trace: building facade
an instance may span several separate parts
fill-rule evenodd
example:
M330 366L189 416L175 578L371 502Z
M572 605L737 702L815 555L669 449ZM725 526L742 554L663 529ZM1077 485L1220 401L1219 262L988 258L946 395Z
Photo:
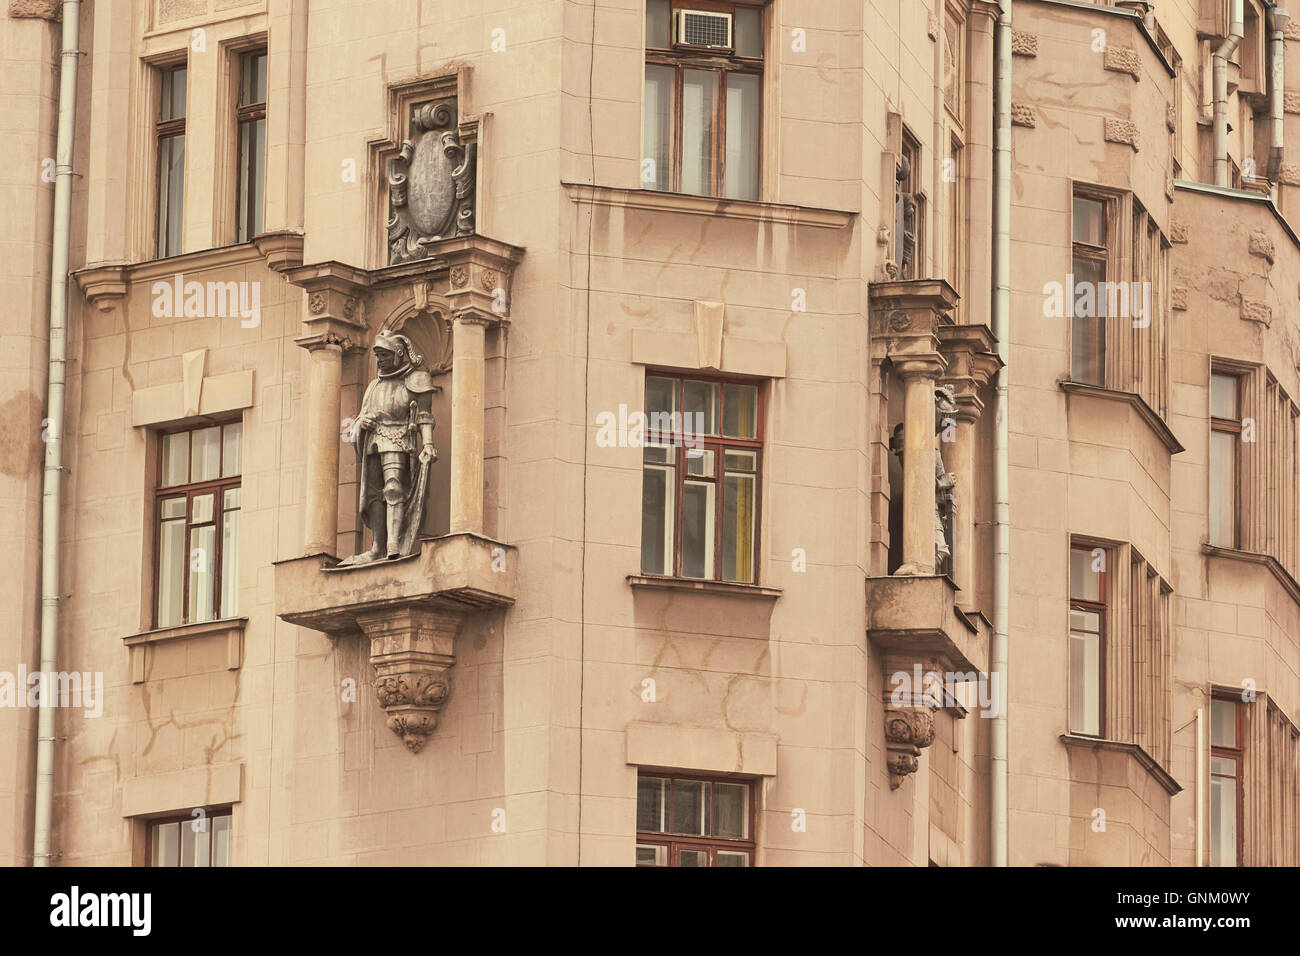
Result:
M0 332L0 536L0 863L11 865L1300 865L1300 236L1300 92L1300 29L1262 0L1006 1L623 0L451 3L440 0L8 0L0 30L0 123L14 150L0 177L10 228L0 263L7 304ZM60 175L69 186L67 334L49 332L63 223L54 196ZM78 64L76 102L60 104L60 62ZM71 164L56 161L60 110L71 114ZM77 11L79 55L64 56L63 10ZM63 413L50 415L50 375L67 377ZM44 649L56 662L43 693L33 692Z

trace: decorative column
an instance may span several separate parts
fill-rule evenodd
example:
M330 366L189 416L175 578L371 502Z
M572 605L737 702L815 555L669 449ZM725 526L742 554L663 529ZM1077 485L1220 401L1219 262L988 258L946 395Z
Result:
M475 309L464 309L455 313L453 329L452 394L452 421L453 439L451 460L450 533L483 534L484 429L485 333L489 320Z
M930 575L935 573L936 476L935 385L945 366L942 357L937 353L907 357L894 363L894 369L904 380L903 479L903 536L902 563L897 574Z
M961 592L959 603L965 610L974 608L974 524L976 473L974 456L975 448L975 427L984 406L979 394L1002 364L995 353L996 341L987 327L979 325L955 325L939 329L940 346L948 367L940 383L952 390L957 407L952 429L941 428L941 449L946 467L955 475L953 536L955 540L950 542L954 582Z

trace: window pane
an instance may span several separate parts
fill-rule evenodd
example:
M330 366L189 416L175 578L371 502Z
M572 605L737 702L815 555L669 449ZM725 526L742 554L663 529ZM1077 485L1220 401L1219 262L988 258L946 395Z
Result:
M186 566L185 543L184 498L171 500L181 502L181 519L161 521L158 561L157 627L167 627L182 623L182 606L184 577Z
M708 831L707 810L709 783L700 781L674 779L671 783L671 797L672 807L671 832L692 835L706 835Z
M241 472L241 455L242 423L233 423L223 427L223 444L222 477L238 476Z
M239 105L243 106L264 103L266 99L266 69L267 59L266 52L248 52L241 56L241 77Z
M231 851L231 826L232 818L229 814L210 819L210 823L212 830L212 857L211 866L216 867L229 867Z
M202 495L198 495L193 498L191 510L191 524L200 524L212 522L214 513L214 493L207 493Z
M727 474L724 478L723 551L722 580L744 583L752 583L754 579L753 554L755 479L753 475Z
M242 122L239 129L239 181L237 195L237 242L246 242L262 232L263 210L265 145L265 119Z
M194 861L192 865L196 867L207 867L211 866L210 854L211 850L211 837L212 821L204 817L193 820L187 827L193 831L194 849Z
M164 71L161 77L161 100L160 119L164 121L186 117L187 87L187 68L181 68Z
M682 848L680 851L679 858L679 867L708 867L708 855L706 850L699 850Z
M213 620L213 592L215 581L215 526L192 527L189 560L189 624Z
M667 49L671 47L670 26L670 0L647 0L646 9L646 48Z
M648 415L657 412L665 412L669 413L677 411L677 382L672 379L652 376L648 376L646 380L646 411Z
M1237 866L1236 852L1237 794L1236 780L1229 777L1211 776L1210 781L1210 862L1211 866Z
M1092 550L1073 548L1070 553L1071 598L1090 601L1102 601L1101 590L1102 572L1105 567L1105 552L1094 554Z
M737 7L734 17L734 34L735 52L737 56L759 58L763 56L762 41L762 12L760 8L752 7Z
M670 190L671 156L670 151L674 77L675 70L668 66L647 64L645 75L643 127L644 154L642 162L641 183L643 187L660 190Z
M1212 374L1210 378L1210 414L1215 417L1234 420L1238 419L1237 396L1237 386L1238 380L1236 376L1217 374Z
M718 75L715 71L682 70L682 173L681 192L708 195L713 193L712 173L715 151L715 132L714 123L718 85Z
M238 610L239 576L239 538L240 512L236 509L224 511L223 516L221 561L221 594L220 617L227 618L235 616Z
M683 577L710 578L714 577L715 485L711 482L686 481L683 490L682 517L682 540L681 573Z
M666 828L664 817L664 786L667 781L663 778L653 777L638 777L637 830L644 832L663 832Z
M163 499L160 503L160 510L159 517L162 519L184 519L186 516L186 499L183 495L178 497Z
M1077 382L1098 385L1104 384L1105 355L1105 306L1104 295L1105 263L1077 257L1074 261L1074 281L1077 289L1067 292L1072 295L1072 365L1071 378Z
M715 821L712 835L723 838L744 839L748 838L748 802L749 786L743 784L713 783Z
M739 471L752 472L756 471L756 452L733 449L727 449L725 453L724 467L728 471Z
M684 412L687 417L682 426L693 434L702 435L718 435L718 419L719 387L717 383L687 380L684 385Z
M221 428L215 426L198 430L191 433L191 482L197 482L210 480L220 477Z
M729 198L755 200L759 199L759 157L761 77L755 74L731 73L727 80L726 123L726 147L724 185L724 195Z
M718 850L716 854L716 859L715 866L720 867L749 867L749 856L748 852Z
M206 829L206 821L185 821L179 825L180 833L180 867L196 867L196 842L201 841L206 843L208 836ZM205 828L203 832L195 833L195 825Z
M1237 548L1236 497L1236 450L1237 436L1232 432L1210 431L1209 518L1209 540L1212 545L1229 548Z
M667 847L655 845L638 844L636 848L636 866L667 866Z
M685 453L686 467L686 474L691 475L712 477L715 473L715 451L699 448L688 448Z
M1236 733L1237 723L1237 708L1235 702L1216 698L1211 700L1210 711L1210 733L1212 746L1228 747L1233 748L1237 747Z
M725 385L723 397L723 421L722 432L725 437L740 438L754 438L756 434L757 400L757 387L741 385Z
M169 487L188 483L189 456L189 433L181 432L162 436L162 473L160 487Z
M1075 196L1073 200L1073 241L1085 243L1096 246L1105 246L1106 240L1105 205L1103 201L1083 197Z
M154 826L152 846L152 858L151 865L157 867L174 867L178 865L179 856L178 845L178 824L174 822Z
M1100 638L1098 634L1081 632L1072 630L1070 636L1070 732L1095 736L1100 734Z
M642 572L652 574L672 574L675 467L646 465L643 474Z
M168 136L159 141L159 179L158 188L157 255L161 258L179 254L182 250L182 230L183 216L185 135Z

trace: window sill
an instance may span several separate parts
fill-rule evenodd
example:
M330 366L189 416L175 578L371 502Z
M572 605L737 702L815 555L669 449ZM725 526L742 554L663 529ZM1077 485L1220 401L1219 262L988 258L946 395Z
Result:
M1179 454L1185 450L1164 421L1138 394L1085 383L1070 381L1062 381L1059 387L1068 395L1089 396L1128 404L1135 409L1165 446L1171 455Z
M1168 772L1156 762L1144 748L1137 744L1071 733L1064 733L1058 736L1062 743L1069 747L1085 749L1105 750L1129 754L1153 777L1171 797L1183 789Z
M627 580L631 587L664 590L714 594L774 601L782 595L783 589L746 584L655 575L629 574Z
M211 621L150 630L123 638L123 643L129 648L131 679L133 684L143 683L146 678L146 661L148 649L175 641L217 636L224 636L227 641L227 670L238 670L242 665L243 637L248 617L234 617Z
M575 202L601 206L614 206L654 212L669 212L729 219L781 223L789 225L837 229L847 227L858 214L857 212L761 201L733 199L642 189L629 189L578 183L564 182L563 186Z

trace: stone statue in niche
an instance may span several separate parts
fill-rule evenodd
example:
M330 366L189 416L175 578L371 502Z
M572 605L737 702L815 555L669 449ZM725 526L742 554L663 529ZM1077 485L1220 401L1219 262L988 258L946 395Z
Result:
M435 420L432 411L433 381L421 357L407 336L386 330L378 334L373 348L379 372L366 388L354 425L353 442L361 467L359 515L372 536L372 548L342 561L340 567L363 565L414 554L424 513L430 466L439 457L433 443Z
M431 242L451 237L473 235L475 227L474 194L476 149L473 143L466 145L460 142L453 103L427 104L416 109L411 119L410 138L403 142L398 155L390 161L388 176L390 193L389 216L387 223L390 265L427 258Z
M917 239L917 201L914 195L903 191L911 175L911 164L908 156L900 156L896 170L895 219L894 237L896 245L894 258L897 263L896 279L912 279L913 273Z
M955 474L946 470L942 455L943 437L956 423L954 416L959 409L952 389L947 386L935 386L935 434L941 438L935 457L935 480L936 500L935 523L935 572L941 574L950 572L951 559L950 531L955 513ZM889 444L891 450L903 463L904 447L904 423L899 423L894 427Z

